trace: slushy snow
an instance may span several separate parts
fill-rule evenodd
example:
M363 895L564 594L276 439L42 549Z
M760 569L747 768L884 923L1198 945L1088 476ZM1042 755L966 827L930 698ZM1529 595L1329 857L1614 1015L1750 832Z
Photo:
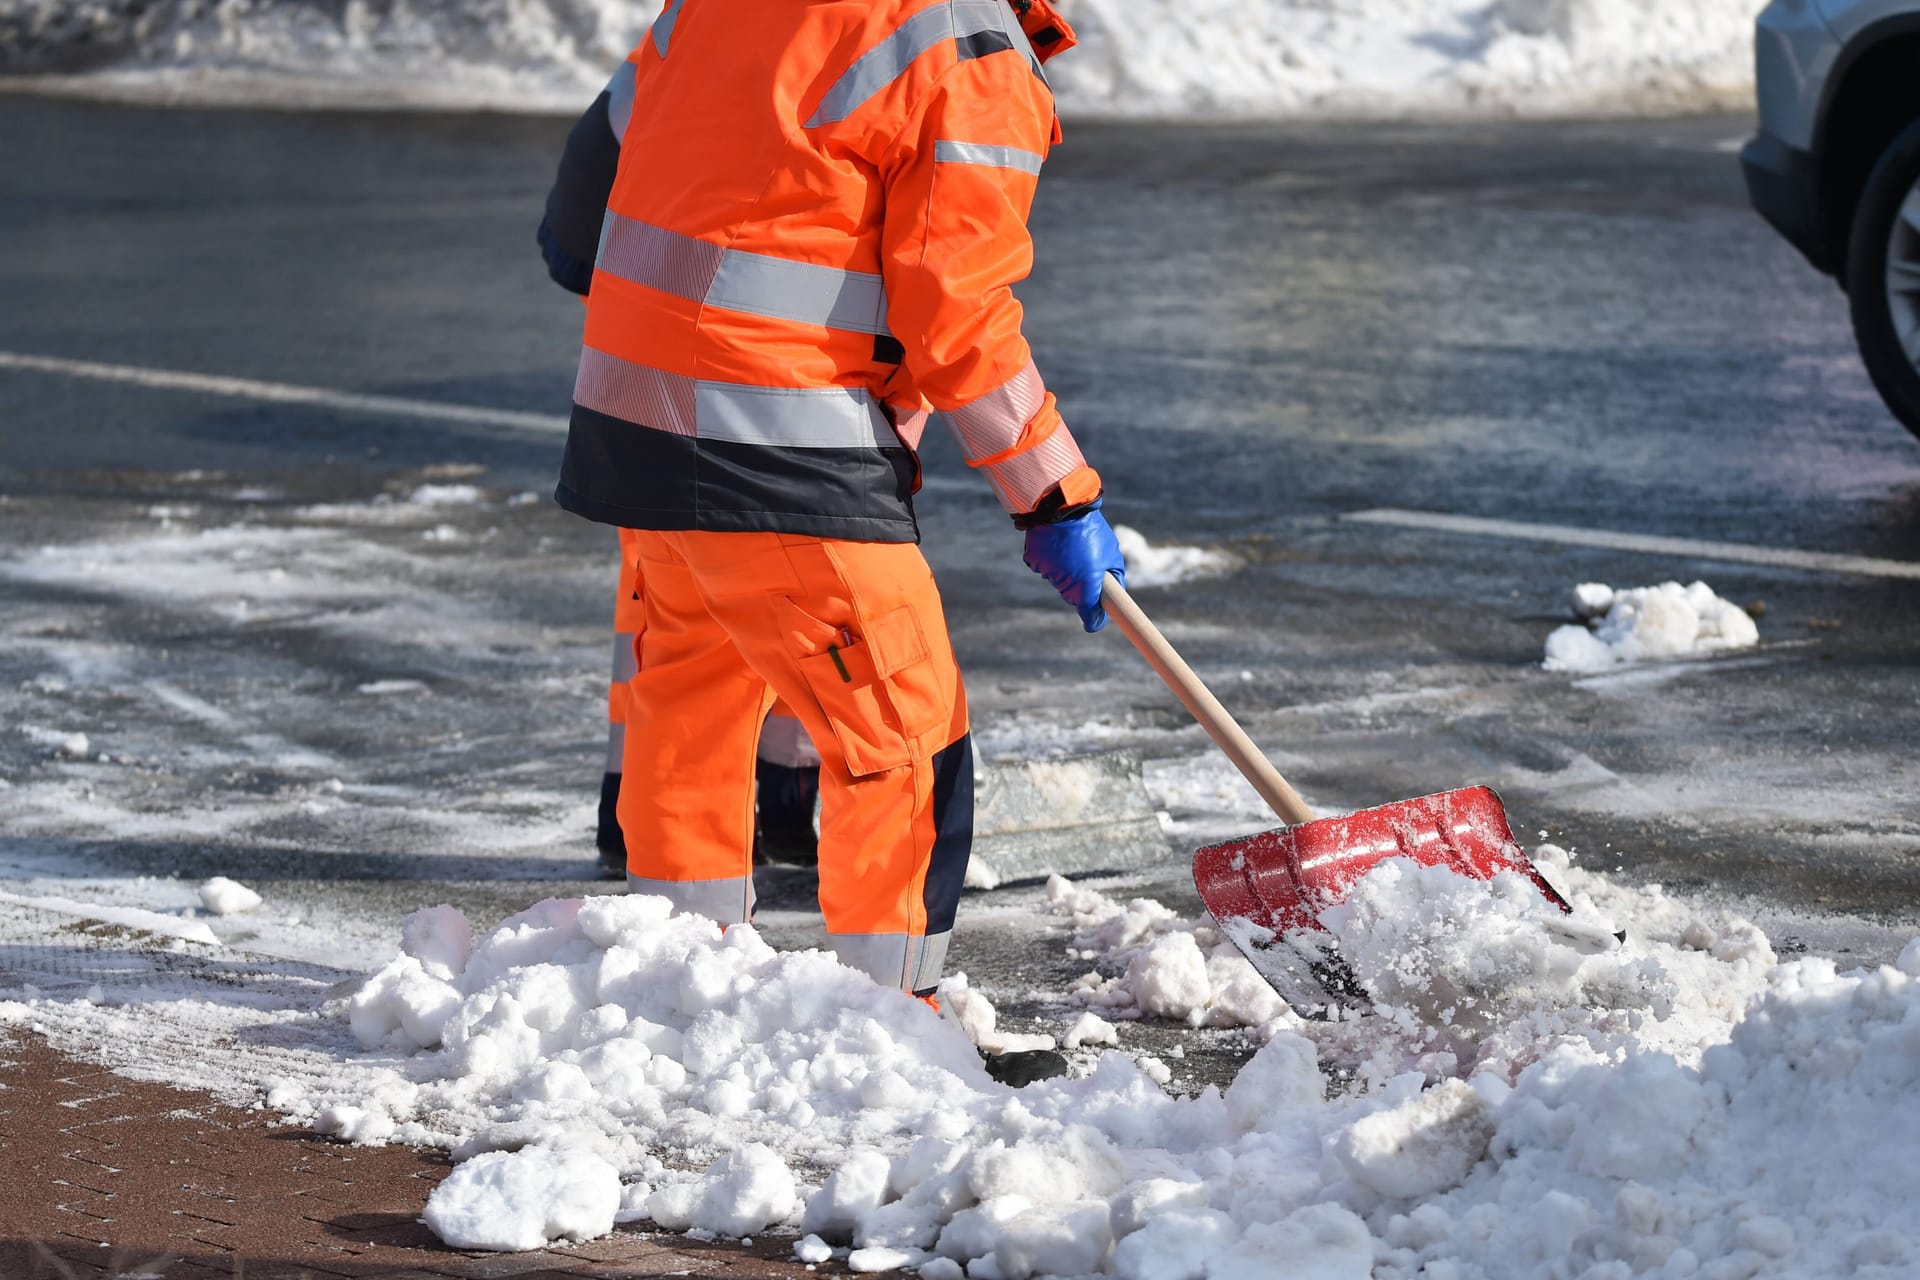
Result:
M1571 606L1582 623L1560 627L1547 638L1543 666L1549 671L1595 672L1634 663L1692 657L1757 645L1759 632L1752 618L1738 606L1718 596L1706 583L1697 581L1685 587L1674 581L1654 586L1616 590L1604 584L1589 583L1576 586Z
M1753 0L1350 0L1059 0L1083 43L1047 68L1063 111L1071 115L1352 115L1648 113L1751 106ZM254 0L0 0L0 72L32 74L53 88L182 100L577 112L585 108L660 10L654 0L416 0L408 4L258 3Z
M1237 957L1209 929L1144 898L1123 903L1058 881L1050 894L1095 973L1075 997L1100 1019L1074 1022L1078 1040L1129 1016L1241 1026L1261 1046L1228 1089L1169 1096L1162 1066L1109 1050L1072 1077L1011 1090L990 1081L958 1023L815 952L774 953L749 926L725 929L641 895L542 902L471 941L446 908L408 924L409 946L348 1001L362 1038L404 1055L383 1084L340 1092L285 1085L269 1103L326 1128L449 1147L464 1166L500 1152L462 1185L477 1196L565 1155L618 1170L620 1217L731 1238L773 1229L809 1235L802 1257L837 1244L856 1268L908 1267L936 1277L1120 1276L1140 1280L1273 1274L1432 1279L1436 1277L1904 1276L1920 1261L1920 1225L1907 1210L1920 1166L1920 941L1894 966L1842 974L1825 959L1778 965L1761 932L1741 919L1578 870L1564 851L1545 845L1535 855L1583 917L1618 922L1628 942L1596 952L1551 929L1555 911L1520 877L1479 883L1393 859L1364 877L1329 924L1379 1003L1374 1013L1317 1023L1234 994ZM560 1221L531 1196L526 1237L573 1238L616 1217L601 1177L593 1222Z

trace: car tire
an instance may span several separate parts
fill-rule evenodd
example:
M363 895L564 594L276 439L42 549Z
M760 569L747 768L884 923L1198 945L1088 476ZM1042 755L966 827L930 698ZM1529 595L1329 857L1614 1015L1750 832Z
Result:
M1846 278L1852 324L1860 351L1873 384L1892 413L1914 434L1920 437L1920 119L1906 126L1889 144L1869 174L1857 204L1849 235ZM1903 207L1910 209L1910 218L1901 219Z

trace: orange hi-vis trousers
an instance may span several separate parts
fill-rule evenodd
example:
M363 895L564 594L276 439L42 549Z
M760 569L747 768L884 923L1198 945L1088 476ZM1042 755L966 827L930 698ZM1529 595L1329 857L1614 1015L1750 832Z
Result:
M638 653L637 642L645 626L643 588L638 572L637 547L632 530L620 529L619 534L620 562L614 611L614 631L608 703L609 737L605 773L617 775L623 773L625 732L629 703L629 683L637 671ZM809 737L784 706L777 702L762 731L758 758L786 768L814 767L820 762Z
M972 760L964 694L932 574L915 544L840 541L779 532L642 531L631 533L645 587L640 663L630 685L624 773L647 784L621 788L618 813L629 854L629 890L667 896L679 907L729 924L750 918L754 899L751 874L756 746L763 718L776 697L800 719L821 755L820 903L830 944L844 962L911 993L929 994L939 981L969 854L972 834Z

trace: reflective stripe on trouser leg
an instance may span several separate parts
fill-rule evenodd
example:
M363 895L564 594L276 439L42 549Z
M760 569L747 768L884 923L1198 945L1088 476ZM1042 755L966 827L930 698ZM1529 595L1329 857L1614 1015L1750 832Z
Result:
M619 530L620 563L614 611L614 636L608 708L609 740L605 772L616 775L623 771L625 732L629 701L628 684L637 671L637 637L644 624L639 575L637 571L637 553L631 530Z
M621 787L618 813L628 850L629 891L664 895L679 908L732 924L749 918L752 910L751 858L756 742L772 695L707 608L696 580L666 533L636 532L644 605L645 663L631 681L624 773L646 783Z
M805 726L821 757L820 903L830 944L849 962L906 991L936 979L971 836L970 752L964 694L931 570L913 544L840 541L799 535L678 531L654 535L683 554L711 612L775 693ZM654 562L648 557L649 626L644 667L636 687L647 687L655 659Z
M920 995L931 995L940 981L968 865L973 831L973 757L970 733L935 754L930 763L933 780L931 815L934 835L922 892L928 930L923 937L904 933L854 935L829 933L829 943L844 964L863 970L877 981Z

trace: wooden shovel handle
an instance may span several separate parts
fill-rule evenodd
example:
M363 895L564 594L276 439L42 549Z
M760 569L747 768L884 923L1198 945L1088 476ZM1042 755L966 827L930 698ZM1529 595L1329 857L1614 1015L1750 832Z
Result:
M1116 624L1265 801L1290 826L1312 821L1317 817L1194 672L1188 666L1115 577L1109 573L1103 583L1102 604Z

